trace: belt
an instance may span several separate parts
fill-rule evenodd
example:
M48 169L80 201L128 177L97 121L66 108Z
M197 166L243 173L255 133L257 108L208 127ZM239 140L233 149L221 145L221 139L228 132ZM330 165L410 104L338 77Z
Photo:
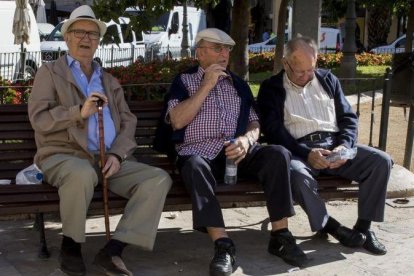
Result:
M314 132L298 139L299 142L307 141L316 142L323 140L326 138L331 137L336 137L336 133L334 132Z

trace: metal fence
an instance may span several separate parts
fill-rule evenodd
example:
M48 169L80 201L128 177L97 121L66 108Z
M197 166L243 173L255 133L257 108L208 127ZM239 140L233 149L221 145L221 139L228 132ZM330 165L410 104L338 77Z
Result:
M22 52L0 53L0 77L7 80L26 79L33 78L36 72L42 63L42 57L41 52Z
M95 53L94 59L100 63L102 67L108 68L118 66L127 66L137 61L144 62L150 62L155 60L172 59L181 59L181 47L157 47L145 48L144 44L129 48L122 48L115 46L108 48L98 48ZM9 80L13 81L21 79L27 80L33 78L36 72L43 63L53 61L65 54L68 50L59 48L55 51L49 50L38 52L20 52L0 53L0 77L4 80ZM190 48L189 51L191 57L194 57L194 49Z

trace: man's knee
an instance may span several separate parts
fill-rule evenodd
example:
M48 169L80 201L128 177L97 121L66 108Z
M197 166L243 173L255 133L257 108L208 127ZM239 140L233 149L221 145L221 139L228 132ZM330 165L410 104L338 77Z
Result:
M156 170L157 174L157 178L152 185L156 185L158 188L163 189L169 190L172 184L172 180L169 174L165 170L158 168L153 168Z
M291 158L291 154L289 150L288 150L282 146L278 145L269 145L264 148L264 157L267 161L272 162L278 162L276 163L282 162L287 164L290 163Z
M187 174L191 174L199 172L204 168L207 167L207 164L205 160L201 157L197 155L195 155L190 157L183 162L182 169L182 173Z
M68 185L80 191L86 191L92 189L92 191L97 184L98 182L98 176L96 172L93 168L92 166L79 166L77 168L67 172L63 179L66 183Z
M181 175L187 188L189 189L204 190L206 186L210 188L207 189L211 189L211 186L214 186L215 180L210 168L209 164L201 156L195 155L185 160L182 166Z

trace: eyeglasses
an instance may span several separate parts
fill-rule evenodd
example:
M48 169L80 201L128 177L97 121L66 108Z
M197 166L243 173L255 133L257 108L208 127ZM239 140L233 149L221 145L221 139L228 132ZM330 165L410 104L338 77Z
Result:
M98 40L100 37L100 33L98 32L92 31L88 31L76 29L68 31L69 33L72 32L76 38L82 39L87 35L90 40Z
M313 75L315 70L315 68L309 69L311 70L299 71L300 72L293 70L293 69L289 63L289 62L286 61L287 64L291 72L295 74L298 77L302 77L306 75Z
M227 45L218 45L214 46L202 46L197 48L206 48L211 49L216 53L220 53L224 50L226 52L231 52L233 48L233 46Z

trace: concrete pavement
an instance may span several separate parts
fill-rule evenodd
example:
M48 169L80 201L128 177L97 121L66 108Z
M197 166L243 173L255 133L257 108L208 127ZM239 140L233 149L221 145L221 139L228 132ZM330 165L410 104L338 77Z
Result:
M306 268L299 270L285 263L280 259L267 253L267 246L269 238L269 224L266 207L256 207L225 209L223 212L230 236L235 241L237 252L237 263L233 275L386 275L410 275L414 273L414 174L400 166L394 165L387 191L389 196L395 199L387 199L385 223L373 223L372 227L378 238L387 246L388 252L385 256L374 256L362 249L352 249L344 247L331 237L327 240L315 239L309 227L306 215L299 206L294 206L297 214L289 220L289 228L296 237L302 248L311 260ZM190 210L181 212L164 212L161 218L154 252L146 252L130 245L124 250L123 258L127 266L136 275L153 276L187 276L208 275L209 263L213 254L213 245L207 235L192 230L192 218ZM0 220L0 276L15 276L28 275L33 276L56 275L65 275L59 268L58 258L61 241L61 224L57 215L46 215L46 237L51 256L48 260L41 260L37 257L39 241L38 232L32 229L33 220L22 217L14 219ZM103 217L91 217L86 221L87 241L82 248L83 255L87 268L87 275L95 276L102 275L91 263L100 248L105 244L104 221ZM347 200L345 201L331 201L327 203L328 212L343 224L349 227L353 226L357 217L357 200ZM110 217L110 223L112 232L119 221L120 215ZM394 202L396 197L406 199Z
M313 238L305 215L299 206L294 206L298 214L289 220L290 228L301 246L312 260L307 268L295 271L293 267L286 264L278 258L267 253L266 249L269 237L266 207L233 208L224 210L225 220L229 229L229 234L236 244L237 250L237 266L233 275L383 275L411 275L414 271L414 213L414 198L410 197L408 204L399 204L388 200L394 207L387 205L385 223L374 223L372 227L377 235L386 245L389 252L383 256L374 256L361 249L352 249L341 246L334 239L324 240ZM208 266L213 253L213 246L206 234L192 231L191 211L173 212L174 217L168 212L163 213L160 223L154 252L146 252L131 246L126 248L123 256L126 264L136 275L177 275L181 276L208 275ZM51 254L50 260L41 260L37 259L38 241L38 233L31 229L32 220L21 219L13 221L0 221L0 275L16 276L23 275L66 275L58 269L58 256L61 239L61 223L49 216L46 226L48 244ZM82 250L87 267L87 275L101 275L91 263L96 253L105 242L103 217L89 218L87 224L88 239ZM353 227L357 214L357 204L355 200L333 201L327 203L328 212L346 226ZM120 216L112 216L110 225L115 226Z

